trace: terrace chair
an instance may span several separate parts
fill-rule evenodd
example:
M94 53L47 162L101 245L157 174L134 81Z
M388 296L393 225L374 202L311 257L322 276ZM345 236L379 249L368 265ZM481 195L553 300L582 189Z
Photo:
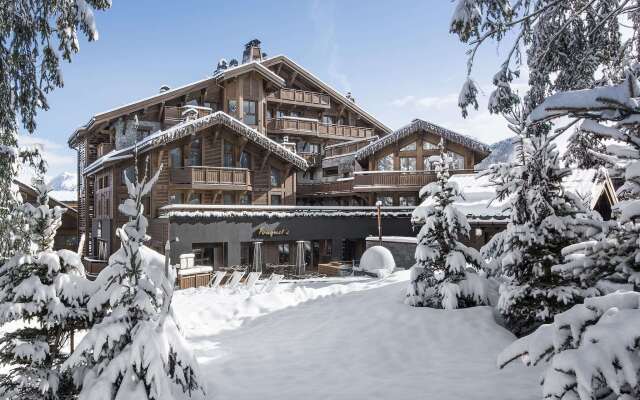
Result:
M208 284L209 287L214 289L219 287L222 281L226 275L226 271L215 271Z
M248 275L243 288L249 291L253 289L255 285L261 274L261 272L250 272Z
M245 273L244 271L234 271L231 276L230 280L229 281L225 286L225 288L230 289L236 289L239 284Z
M284 277L284 275L280 274L275 274L275 273L270 276L270 278L266 281L261 293L270 293L277 287L280 282Z

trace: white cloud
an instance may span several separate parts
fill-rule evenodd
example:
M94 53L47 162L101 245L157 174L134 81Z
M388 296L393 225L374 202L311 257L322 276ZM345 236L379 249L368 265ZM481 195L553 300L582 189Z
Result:
M50 178L64 172L68 172L75 173L76 169L76 158L74 152L66 146L66 143L57 143L37 135L21 134L18 139L19 146L31 146L37 148L41 153L47 164L47 170L46 177ZM27 183L31 181L31 178L35 176L35 172L27 166L23 166L20 171L19 179Z

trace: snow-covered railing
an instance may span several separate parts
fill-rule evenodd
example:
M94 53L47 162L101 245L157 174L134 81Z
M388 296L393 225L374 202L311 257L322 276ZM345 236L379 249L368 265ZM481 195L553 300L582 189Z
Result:
M357 190L369 187L393 187L402 188L411 187L420 188L436 180L436 175L435 171L358 171L354 173L354 190ZM472 173L472 170L453 170L452 173Z

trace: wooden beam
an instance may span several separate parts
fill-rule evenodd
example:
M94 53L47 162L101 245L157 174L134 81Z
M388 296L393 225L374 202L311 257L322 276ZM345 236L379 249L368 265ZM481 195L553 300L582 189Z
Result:
M280 75L280 73L282 69L282 67L284 63L280 63L278 66L276 73L278 75Z
M271 153L272 152L267 150L264 155L264 157L261 163L260 169L258 170L263 171L269 157Z
M293 87L293 85L297 77L298 73L296 70L294 70L292 75L291 80L289 83L290 86Z

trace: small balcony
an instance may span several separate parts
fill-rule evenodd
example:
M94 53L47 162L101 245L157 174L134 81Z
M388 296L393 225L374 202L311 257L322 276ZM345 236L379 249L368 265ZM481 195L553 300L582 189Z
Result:
M197 118L203 117L212 113L214 111L212 109L207 107L193 106L186 106L182 107L172 106L164 106L163 115L162 121L166 128L177 124L184 121L187 117L183 114L188 110L193 110L197 111Z
M424 186L437 180L435 171L363 171L354 173L353 191L358 192L377 192L407 190L419 190ZM473 170L451 170L451 174L473 173Z
M210 167L196 166L173 168L170 174L171 184L187 186L194 189L210 189L233 190L246 191L251 189L252 182L250 170L243 168Z
M283 88L275 92L271 93L267 96L267 101L278 102L284 104L289 104L299 106L303 106L314 107L324 109L330 109L330 98L328 95L320 93L301 90Z
M371 128L332 124L325 124L317 120L302 118L284 117L286 118L275 118L268 121L267 125L267 129L269 133L323 137L338 139L354 139L371 137L375 131Z
M352 194L353 188L353 179L348 179L344 180L331 182L303 183L298 183L296 189L297 196L309 196L330 194L334 195L339 194Z

